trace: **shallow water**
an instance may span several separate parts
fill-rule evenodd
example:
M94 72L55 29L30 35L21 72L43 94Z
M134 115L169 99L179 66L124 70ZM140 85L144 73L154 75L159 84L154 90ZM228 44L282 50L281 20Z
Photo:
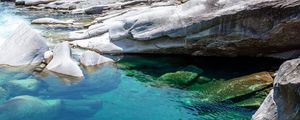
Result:
M230 103L226 102L193 102L203 98L199 98L195 97L195 93L182 89L165 86L152 86L150 82L138 80L136 77L131 77L126 74L127 69L139 71L146 75L156 78L166 73L175 72L191 65L195 66L204 70L203 76L216 79L228 79L263 71L275 71L283 61L279 60L260 58L219 58L176 56L126 56L118 56L121 60L115 64L106 64L91 70L87 70L83 68L85 76L82 80L75 79L65 76L49 72L39 73L33 73L32 70L23 68L19 70L8 68L0 68L0 85L5 91L4 93L0 91L0 110L5 110L12 104L17 104L13 107L20 107L20 108L13 113L0 111L0 117L5 118L5 117L18 118L10 116L20 116L24 120L37 120L44 119L67 120L149 120L222 120L249 120L256 110L256 108L246 108L233 106L234 100ZM15 28L17 23L23 21L27 22L35 17L33 16L29 17L14 9L14 6L6 4L0 4L0 42L8 38ZM32 109L21 109L21 106L16 102L6 103L12 98L24 95L29 95L40 99L44 101L52 101L47 104L49 108L35 107L31 106ZM11 81L21 81L25 79L30 79L37 80L36 87L32 88L31 84L25 86L33 89L21 89L19 85L11 85ZM26 118L24 113L31 111L40 111L46 114L46 118L42 116L35 118ZM57 106L53 106L53 101L61 101ZM35 115L26 115L30 117Z

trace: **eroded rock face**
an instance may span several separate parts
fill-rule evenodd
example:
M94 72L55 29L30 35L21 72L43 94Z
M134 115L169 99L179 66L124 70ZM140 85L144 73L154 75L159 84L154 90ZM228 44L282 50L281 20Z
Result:
M283 2L279 0L215 0L214 2L210 0L191 0L181 5L175 6L153 7L155 8L143 7L137 8L138 10L133 10L120 15L103 20L98 24L92 26L81 35L76 37L70 36L70 39L85 39L109 33L111 42L123 49L122 53L154 53L177 54L187 54L199 56L268 56L277 53L281 53L297 50L300 44L297 36L299 35L298 30L300 24L298 15L299 11L297 7L299 4L299 0L288 0ZM285 58L293 57L296 55L290 54L276 54L276 57Z
M72 76L79 77L83 77L83 74L80 68L77 63L73 60L72 59L71 54L71 50L69 44L66 42L64 42L57 45L56 46L53 51L53 58L50 62L46 67L49 70L58 73Z
M273 89L260 108L253 117L254 120L277 120L275 119L284 120L295 120L300 118L300 102L299 104L300 99L300 95L299 91L300 87L300 59L295 59L286 62L281 66L275 79Z
M45 41L47 40L30 28L29 26L25 24L21 24L13 35L2 44L1 43L0 50L0 57L1 55L0 63L1 65L20 66L24 65L35 64L41 62L43 59L43 54L49 49Z

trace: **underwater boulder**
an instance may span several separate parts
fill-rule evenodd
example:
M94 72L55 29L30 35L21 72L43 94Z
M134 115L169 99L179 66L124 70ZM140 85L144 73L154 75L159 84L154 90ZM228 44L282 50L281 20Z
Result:
M259 72L261 73L256 73L249 75L244 76L228 80L218 80L214 81L204 84L195 84L187 88L188 90L197 92L198 96L199 97L201 101L215 102L227 100L237 97L249 94L266 88L272 84L273 80L272 75L268 72Z
M4 86L11 96L13 95L30 94L36 93L38 89L40 86L40 84L38 80L29 78L27 79L15 80L11 80L6 83L5 84Z
M58 99L51 99L47 100L45 99L41 99L37 97L29 96L25 95L27 96L19 96L15 97L0 105L0 116L1 120L55 120L76 119L80 119L87 118L95 114L102 106L102 102L98 100L90 100L82 99L78 100Z
M6 102L7 97L8 99L9 94L8 93L4 88L0 87L0 104L2 104L5 100Z
M157 81L164 82L168 84L171 84L180 86L184 86L196 79L198 75L199 74L191 72L183 71L176 71L178 72L168 73L167 73L161 76L157 79Z
M17 96L0 105L0 116L1 120L52 120L57 116L60 109L61 104L61 100L43 100L36 97L28 96Z

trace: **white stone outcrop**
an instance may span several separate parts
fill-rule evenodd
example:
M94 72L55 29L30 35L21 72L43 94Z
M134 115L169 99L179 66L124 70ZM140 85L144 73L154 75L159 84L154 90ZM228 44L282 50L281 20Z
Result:
M25 24L21 24L12 36L3 43L0 47L0 57L1 55L0 63L1 65L18 66L33 64L40 63L43 59L43 54L49 49L45 41L46 41L45 38L44 38L27 25Z
M53 58L50 62L46 67L49 70L54 72L71 76L78 77L82 77L84 76L80 68L76 62L71 58L71 50L69 44L66 42L62 42L64 43L57 44L54 49L53 52Z

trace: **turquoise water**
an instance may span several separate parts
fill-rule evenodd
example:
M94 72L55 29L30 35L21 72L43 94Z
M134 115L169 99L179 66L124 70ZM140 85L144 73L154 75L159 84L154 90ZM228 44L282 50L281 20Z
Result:
M77 79L66 76L55 74L50 72L36 73L28 67L24 68L0 68L0 116L1 120L103 120L248 120L257 108L250 108L234 106L235 101L204 102L200 100L207 98L198 98L196 93L176 87L153 85L151 81L144 81L138 78L149 78L154 79L166 73L175 72L189 66L196 66L204 71L201 75L217 80L229 79L262 71L275 71L282 62L281 60L268 59L262 58L218 58L198 57L176 56L139 56L128 55L124 56L116 56L121 59L115 64L107 64L91 69L83 69L85 75L84 79ZM27 22L37 16L23 14L27 10L21 11L15 10L13 5L8 4L0 4L0 42L8 38L13 30L19 22ZM140 72L139 77L128 75L128 70Z

